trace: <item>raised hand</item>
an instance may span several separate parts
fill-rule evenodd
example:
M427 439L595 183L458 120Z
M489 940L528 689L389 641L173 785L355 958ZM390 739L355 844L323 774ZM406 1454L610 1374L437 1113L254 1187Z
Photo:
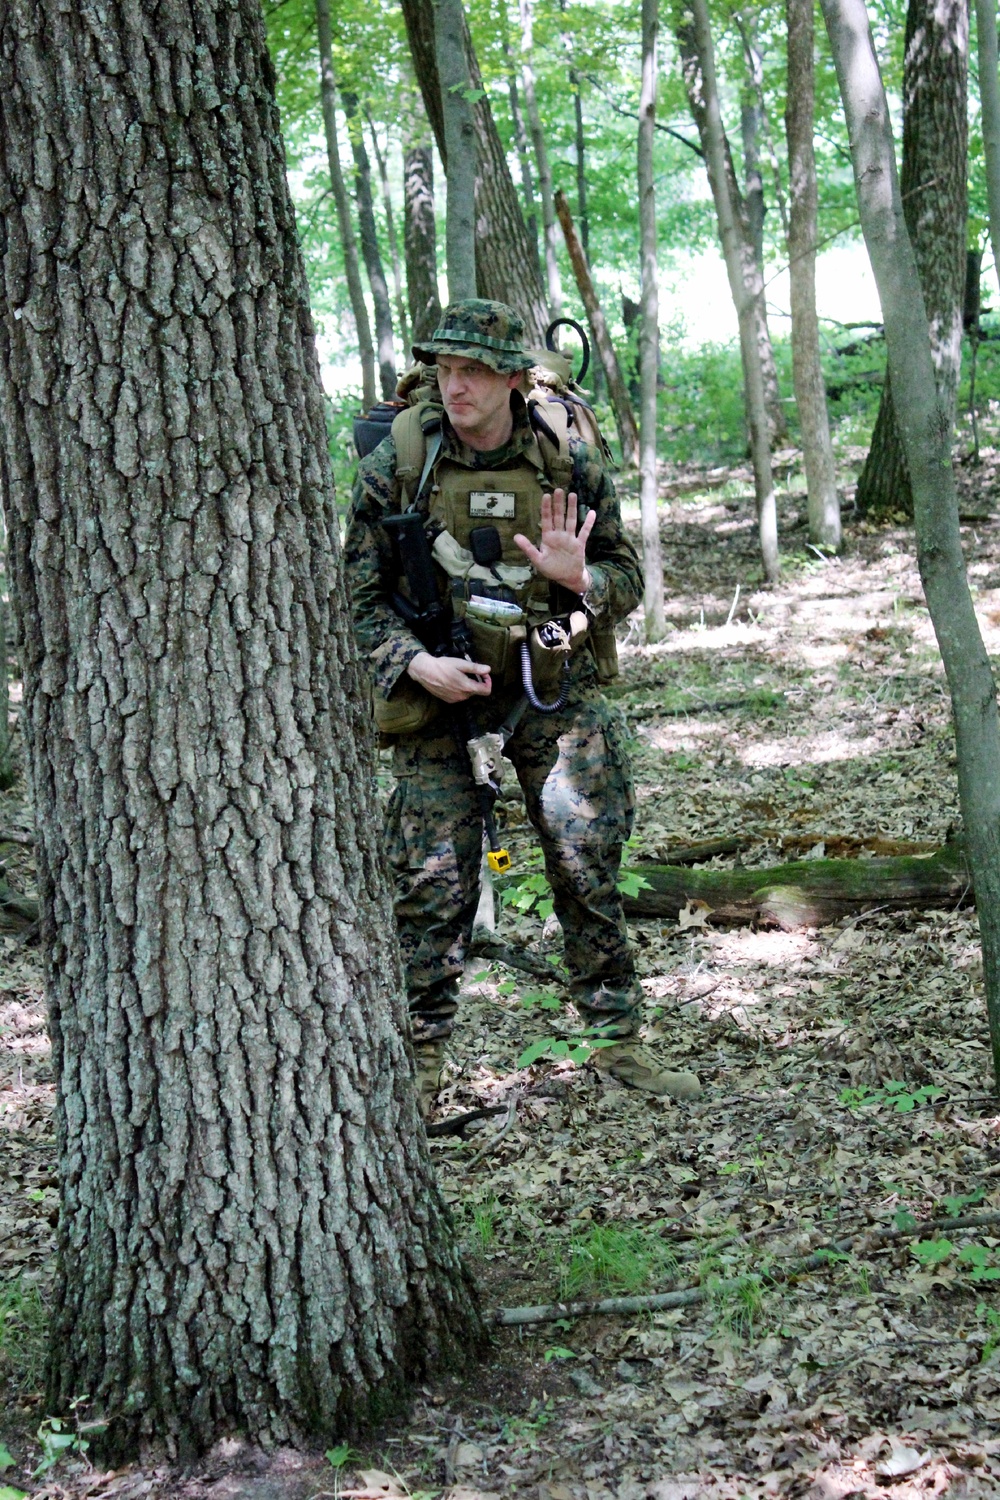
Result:
M577 495L571 491L567 498L563 489L556 489L552 494L543 494L541 505L541 546L536 548L524 535L516 534L513 539L539 574L577 594L584 594L590 586L590 576L586 566L586 543L596 519L596 512L591 509L577 534Z

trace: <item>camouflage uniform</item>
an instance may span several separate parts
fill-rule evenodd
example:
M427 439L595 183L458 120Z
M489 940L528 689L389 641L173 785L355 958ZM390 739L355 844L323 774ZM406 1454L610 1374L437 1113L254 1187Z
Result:
M570 693L564 709L547 716L527 708L505 750L524 791L528 815L542 846L556 914L562 924L572 997L585 1020L610 1036L628 1036L634 1028L633 1014L640 998L617 886L622 847L633 826L633 789L619 717L599 693L592 655L584 648L572 659ZM479 897L483 829L464 746L460 751L454 730L465 709L443 706L438 717L420 733L399 737L394 750L395 787L388 815L387 850L395 881L395 907L416 1041L448 1035L457 1006L457 987ZM401 509L395 442L390 435L359 465L345 546L356 636L371 668L375 690L388 697L423 646L390 606L392 554L380 517ZM641 600L643 584L640 562L623 529L614 488L598 456L577 437L570 436L578 501L598 513L586 550L591 585L583 604L593 621L604 625L624 619ZM486 471L516 463L533 438L523 397L516 391L510 396L515 431L501 450L483 454L462 444L444 417L441 461ZM497 729L520 696L514 689L470 701L478 732Z

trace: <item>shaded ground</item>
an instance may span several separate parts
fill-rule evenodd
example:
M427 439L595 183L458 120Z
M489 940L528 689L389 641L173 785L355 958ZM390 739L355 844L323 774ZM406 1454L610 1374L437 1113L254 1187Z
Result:
M467 1383L426 1388L409 1417L333 1467L322 1458L220 1451L199 1475L74 1473L65 1460L42 1482L44 1494L292 1497L320 1493L531 1496L543 1500L685 1500L701 1497L989 1496L1000 1492L1000 1224L889 1242L871 1239L806 1274L793 1274L797 1259L878 1226L1000 1212L1000 1106L991 1093L975 915L945 911L902 916L883 913L815 932L725 931L648 921L634 924L647 1004L646 1037L664 1059L700 1071L705 1099L687 1107L644 1099L565 1061L517 1068L529 1042L573 1029L567 1012L548 1008L549 988L499 966L471 963L439 1116L484 1104L515 1105L461 1142L447 1137L431 1145L489 1307L739 1280L697 1306L626 1318L587 1318L499 1334L492 1359ZM693 840L753 831L744 862L761 864L859 839L937 845L958 818L946 693L905 530L852 531L843 559L822 561L793 524L784 534L785 580L773 594L758 590L752 503L744 486L673 502L663 516L671 632L663 647L626 646L618 700L632 731L638 792L636 858ZM0 1267L7 1307L0 1357L9 1392L0 1432L18 1463L4 1478L22 1485L38 1457L37 1297L46 1295L54 1202L48 1066L35 955L7 939L0 957ZM986 518L964 529L988 649L1000 653L1000 525ZM500 932L540 958L556 950L541 918L505 910ZM520 805L505 803L520 870L531 866ZM23 814L16 792L0 800L0 830ZM994 484L990 466L967 484L979 502ZM30 885L30 863L19 855L11 879Z

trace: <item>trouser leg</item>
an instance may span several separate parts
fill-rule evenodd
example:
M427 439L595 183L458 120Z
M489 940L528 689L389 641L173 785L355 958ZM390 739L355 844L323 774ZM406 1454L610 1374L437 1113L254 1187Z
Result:
M528 815L540 838L556 914L562 926L571 995L585 1021L610 1036L627 1036L635 1029L637 1009L642 1000L617 884L623 845L631 832L634 809L632 780L618 720L595 688L575 688L564 711L549 717L529 712L507 748L525 794Z
M394 910L404 965L414 1041L429 1040L449 1035L457 1007L458 986L479 897L482 844L482 825L467 765L461 761L451 735L403 740L395 748L394 769L398 781L390 802L387 823L387 851L394 882Z

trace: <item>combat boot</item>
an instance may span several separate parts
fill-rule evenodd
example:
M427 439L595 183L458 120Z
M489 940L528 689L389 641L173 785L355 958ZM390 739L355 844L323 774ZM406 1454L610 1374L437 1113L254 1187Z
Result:
M596 1070L606 1073L628 1086L661 1097L668 1097L678 1100L693 1100L702 1094L701 1082L695 1073L665 1070L648 1050L634 1041L628 1039L607 1047L595 1049L591 1064Z
M445 1055L445 1042L442 1037L415 1043L414 1047L415 1063L415 1076L421 1115L426 1118L439 1092Z

